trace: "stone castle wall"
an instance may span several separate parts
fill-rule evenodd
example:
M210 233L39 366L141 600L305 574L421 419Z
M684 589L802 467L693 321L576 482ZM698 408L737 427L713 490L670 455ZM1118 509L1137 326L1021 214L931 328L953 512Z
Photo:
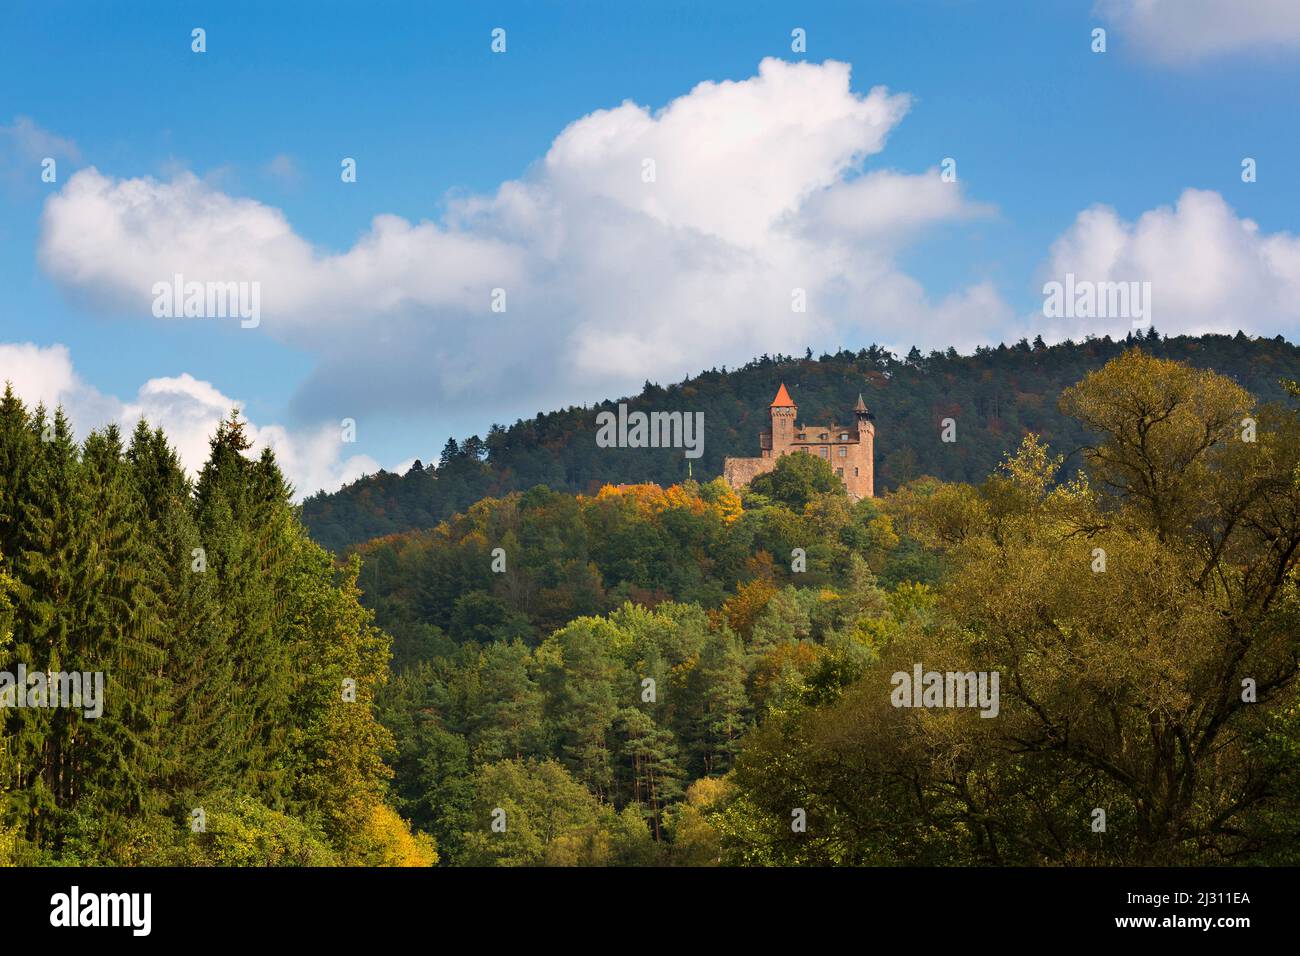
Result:
M848 454L843 477L849 497L856 499L874 497L874 426L868 420L858 430L858 442L848 446Z
M732 488L737 490L746 486L757 476L772 471L776 464L776 458L726 458L724 462L723 478Z

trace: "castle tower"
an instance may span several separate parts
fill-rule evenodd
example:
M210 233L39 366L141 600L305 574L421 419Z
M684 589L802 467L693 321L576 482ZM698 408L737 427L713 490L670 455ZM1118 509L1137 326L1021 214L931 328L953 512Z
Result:
M854 411L858 436L858 446L854 476L846 475L846 485L850 495L859 498L874 496L874 430L873 417L867 408L860 393Z
M790 396L783 382L770 406L772 444L771 457L778 457L788 451L794 441L797 406Z

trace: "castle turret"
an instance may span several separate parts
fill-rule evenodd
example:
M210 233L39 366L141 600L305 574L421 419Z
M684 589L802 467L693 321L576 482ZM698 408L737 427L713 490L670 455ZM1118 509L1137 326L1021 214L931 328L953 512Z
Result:
M873 418L860 393L854 409L859 445L855 473L851 478L846 475L846 483L849 493L859 498L874 496L874 429Z
M770 456L778 457L790 448L794 440L797 406L788 393L783 382L770 406L772 447Z

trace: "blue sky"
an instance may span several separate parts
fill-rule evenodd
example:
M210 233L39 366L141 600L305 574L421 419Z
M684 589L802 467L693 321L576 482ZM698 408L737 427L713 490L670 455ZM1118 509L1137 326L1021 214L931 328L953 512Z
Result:
M18 3L5 8L0 52L0 371L30 397L65 402L82 428L143 412L163 421L191 457L219 404L237 400L304 490L436 453L444 441L561 404L591 402L762 352L869 345L961 347L1042 332L1049 338L1124 332L1125 321L1055 326L1041 318L1042 281L1067 270L1155 282L1157 328L1296 334L1300 257L1293 235L1300 203L1290 159L1300 152L1300 16L1274 0L1129 3L904 1L846 3ZM132 290L185 266L198 273L214 264L265 284L280 305L257 330L230 321L156 319ZM756 97L716 99L729 114L762 104L742 125L692 117L661 124L656 113L705 82L750 84ZM666 201L591 183L627 166L610 136L661 150ZM789 315L753 299L750 278L787 270L807 278L811 310ZM472 304L499 282L520 292L508 322ZM545 162L565 127L628 101L649 112L598 116ZM760 79L764 58L813 67L817 83L775 69ZM932 190L942 159L956 158L959 179L946 194ZM357 442L339 448L328 438L344 416L357 420ZM829 60L852 68L847 90L820 80ZM401 217L397 238L378 242L374 216ZM746 236L748 190L717 186L755 183L755 241ZM526 211L502 196L502 183L525 183ZM340 182L341 158L357 159L357 182ZM1220 281L1189 292L1187 277L1218 272ZM40 160L57 158L58 181L42 183ZM1241 182L1242 157L1257 159L1258 181ZM765 129L767 104L787 117L781 130ZM1107 29L1107 52L1091 52L1093 28ZM206 29L207 52L191 52L192 28ZM806 29L807 52L791 51L791 29ZM494 27L507 30L506 53L489 49ZM244 239L283 227L291 239ZM899 99L864 102L878 85ZM802 203L829 189L817 215ZM775 162L792 136L808 140ZM878 190L834 192L870 180ZM441 292L465 277L465 296Z

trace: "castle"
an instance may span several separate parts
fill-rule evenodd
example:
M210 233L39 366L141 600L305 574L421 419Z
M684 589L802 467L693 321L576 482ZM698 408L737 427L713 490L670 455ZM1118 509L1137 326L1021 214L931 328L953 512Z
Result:
M827 461L842 480L850 497L855 500L874 495L874 423L860 394L853 412L856 423L852 427L799 425L796 421L797 406L782 383L769 409L771 420L770 428L760 433L760 458L725 458L723 477L733 489L741 489L757 476L773 470L779 457L792 452L818 455Z

